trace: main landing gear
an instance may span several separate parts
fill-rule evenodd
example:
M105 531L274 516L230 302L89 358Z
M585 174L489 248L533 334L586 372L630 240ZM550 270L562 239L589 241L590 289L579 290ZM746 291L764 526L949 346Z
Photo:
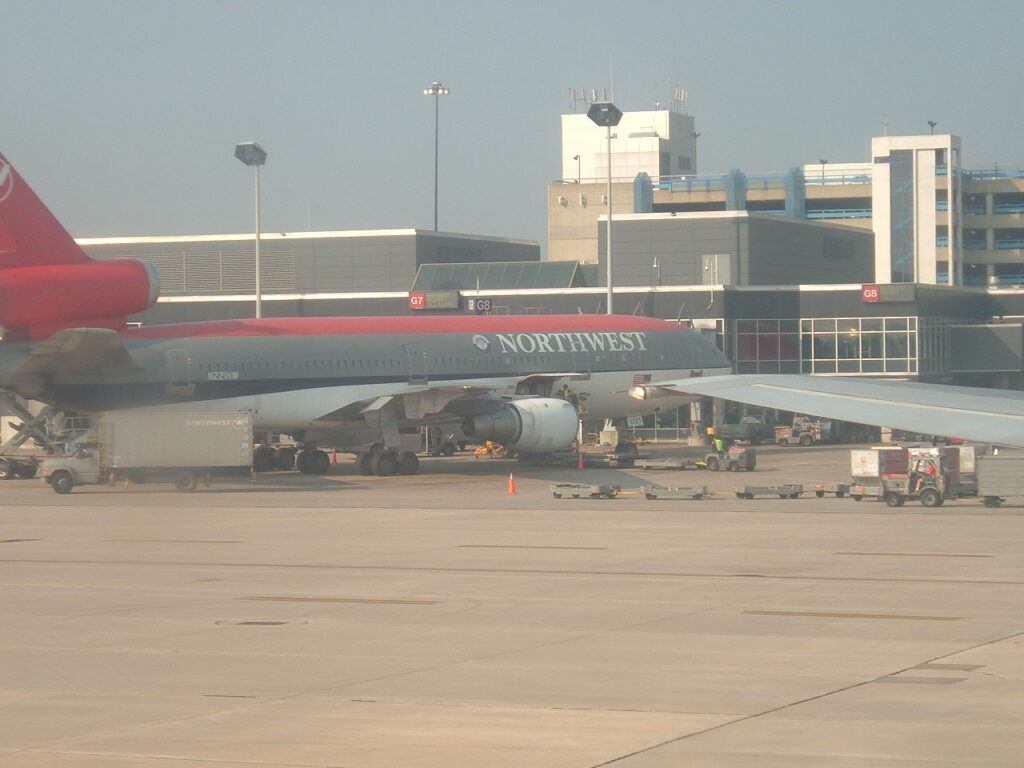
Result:
M253 467L256 472L268 472L276 470L291 470L296 466L297 454L295 448L288 446L275 447L268 445L260 445L254 449L253 458Z
M410 475L417 474L419 467L419 460L415 453L407 450L401 451L381 445L375 445L368 451L357 454L357 466L361 475L374 475L382 477L397 475Z
M298 470L305 474L322 475L327 473L330 467L331 461L327 453L311 444L306 444L306 446L295 455L295 465Z

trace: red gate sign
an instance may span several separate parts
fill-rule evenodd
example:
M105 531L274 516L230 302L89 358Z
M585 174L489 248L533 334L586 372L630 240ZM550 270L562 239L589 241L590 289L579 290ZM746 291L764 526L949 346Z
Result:
M879 300L880 290L878 285L862 285L862 299L864 303L873 302L878 302Z
M425 308L426 302L424 292L411 292L409 295L409 305L412 310L421 310Z

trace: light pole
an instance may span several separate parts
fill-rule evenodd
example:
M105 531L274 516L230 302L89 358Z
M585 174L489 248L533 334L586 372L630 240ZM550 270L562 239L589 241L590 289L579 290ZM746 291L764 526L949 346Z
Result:
M439 117L439 97L443 95L449 95L450 91L446 88L438 81L434 81L431 86L423 91L424 95L433 96L435 101L435 135L434 158L434 231L438 231L438 143Z
M264 165L267 157L267 152L258 144L254 142L244 142L236 145L234 154L236 158L248 166L253 166L255 173L255 316L258 320L262 317L261 304L261 266L260 243L260 193L259 174L260 166Z
M934 134L934 130L937 125L937 121L933 120L928 120L927 122L930 128L930 132L933 136Z
M613 314L612 252L612 182L611 127L616 126L624 115L612 102L594 102L588 110L588 117L597 125L606 127L607 137L607 161L608 165L607 200L606 257L606 273L607 291L606 308L607 314Z

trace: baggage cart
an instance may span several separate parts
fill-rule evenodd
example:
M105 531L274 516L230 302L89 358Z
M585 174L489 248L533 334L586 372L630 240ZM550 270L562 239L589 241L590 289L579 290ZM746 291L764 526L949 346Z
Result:
M615 485L575 483L557 483L550 486L553 498L560 499L564 497L579 498L613 498L621 492L621 486Z
M663 488L651 486L644 489L644 495L647 500L684 500L688 499L699 500L710 495L707 486L679 487L665 487Z
M694 466L694 462L688 459L674 458L665 458L657 459L646 458L634 460L634 466L639 469L656 470L660 469L667 470L684 470L688 467Z
M815 483L815 494L819 499L829 494L835 495L838 499L850 494L850 485L845 483Z
M777 496L783 499L796 499L802 494L803 490L802 484L778 484L780 485L757 486L751 485L735 486L734 491L737 498L744 499L752 499L756 496Z

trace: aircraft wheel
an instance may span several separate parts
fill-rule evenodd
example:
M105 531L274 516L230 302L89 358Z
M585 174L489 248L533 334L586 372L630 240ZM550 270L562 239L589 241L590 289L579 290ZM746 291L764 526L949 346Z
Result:
M296 459L296 450L288 446L279 448L274 452L273 459L274 467L279 470L290 470L295 467Z
M296 458L296 468L302 473L307 474L311 473L311 461L312 451L304 449L297 453Z
M392 476L396 473L397 467L397 462L394 454L391 450L385 449L374 453L371 462L371 466L374 474L381 477L387 477Z
M419 467L419 460L415 453L408 451L402 451L399 455L397 465L398 474L405 475L412 475L417 474Z
M197 481L195 473L188 471L182 471L177 473L174 479L174 484L177 490L184 492L189 492L194 490L197 485Z
M253 470L257 472L267 472L272 471L275 467L274 454L274 450L268 446L261 446L253 451Z
M63 494L70 493L74 486L74 481L72 475L64 469L54 473L50 480L51 485L56 493Z
M330 468L330 458L325 451L318 449L311 453L309 468L310 473L320 475L326 474Z
M369 452L360 452L357 457L357 463L359 474L365 476L373 475L372 458L372 454Z
M942 505L943 499L939 491L933 488L924 488L920 494L920 499L922 506L929 507L937 507Z

